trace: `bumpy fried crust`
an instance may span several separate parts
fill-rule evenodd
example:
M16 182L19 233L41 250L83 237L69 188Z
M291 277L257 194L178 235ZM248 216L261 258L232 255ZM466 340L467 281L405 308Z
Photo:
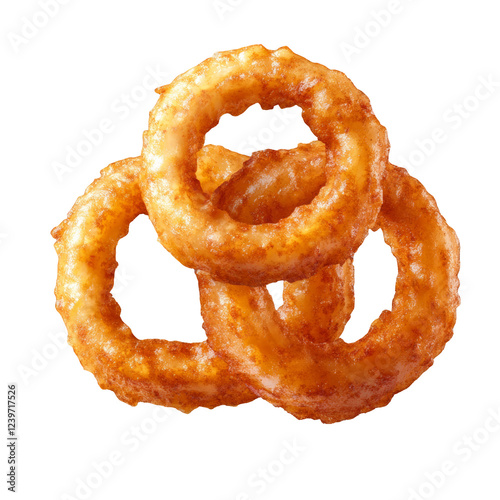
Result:
M285 282L283 292L283 305L277 309L278 315L289 335L305 341L316 343L330 342L340 337L348 320L354 308L354 269L351 258L342 265L325 266L312 277L292 283Z
M111 389L121 400L133 405L141 401L171 406L187 412L199 406L235 405L255 399L255 395L229 373L226 363L215 355L206 342L188 344L157 339L138 340L121 320L119 306L111 295L117 263L115 258L117 242L128 233L129 224L140 214L146 213L140 192L138 178L142 166L140 158L132 158L115 163L104 169L101 175L76 202L67 219L53 231L59 260L56 293L57 307L68 328L69 340L84 368L92 372L103 389ZM302 319L304 331L316 332L317 341L330 329L330 337L339 335L352 310L353 292L352 265L347 264L337 268L333 266L324 272L332 276L330 300L317 286L317 278L311 279L311 302L316 297L318 303L329 304L337 316L337 331L326 316L318 320L311 307ZM204 191L210 195L217 186L240 168L247 157L216 146L208 146L200 150L197 175ZM294 290L295 283L283 294L290 316L298 314L299 292ZM223 170L211 168L214 164L226 166ZM300 283L301 289L308 290L308 283ZM237 219L239 215L235 209L230 214ZM259 203L265 205L265 200L259 199ZM287 155L283 153L282 157L285 162ZM276 217L271 210L269 216Z
M216 281L208 273L198 272L202 310L209 344L229 365L231 370L258 395L287 410L298 418L313 418L329 423L352 418L359 414L388 404L394 394L405 389L429 367L451 337L459 301L458 290L459 244L455 233L440 214L434 199L419 182L402 169L390 165L386 170L383 186L384 202L377 222L398 263L398 275L392 311L383 311L364 337L353 343L347 343L340 339L324 344L305 343L291 335L286 320L278 314L266 289L232 285Z
M324 265L343 263L352 256L375 221L382 201L381 179L389 148L385 130L373 115L368 98L356 88L344 74L306 60L285 47L271 52L260 45L217 54L174 80L171 84L160 89L161 95L150 116L149 128L144 137L143 157L145 170L141 177L141 189L148 212L161 242L180 262L189 267L206 271L226 282L256 286L279 280L295 281L312 275ZM292 213L276 222L258 225L236 221L212 203L204 194L195 176L197 151L203 146L205 134L216 125L223 114L238 115L257 101L263 108L301 106L305 123L326 147L325 185L310 203L296 208Z
M250 157L229 150L221 146L213 145L206 145L197 153L197 167L196 176L200 183L203 192L210 196L224 183L228 181L233 175L240 170L245 163Z

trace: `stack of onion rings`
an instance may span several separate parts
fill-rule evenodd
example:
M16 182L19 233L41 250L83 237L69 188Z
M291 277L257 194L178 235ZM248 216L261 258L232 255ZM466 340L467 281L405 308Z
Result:
M343 74L305 60L285 48L272 52L259 45L215 55L159 90L160 98L151 115L142 156L117 162L107 167L75 204L67 219L53 230L59 259L56 291L57 307L67 326L70 341L84 368L92 372L102 388L113 390L119 399L134 406L140 401L175 407L186 413L200 406L239 405L259 396L300 418L312 418L334 423L387 404L394 394L411 385L430 365L452 335L458 303L459 244L455 234L442 217L433 198L405 171L389 164L387 135L372 113L369 101ZM182 263L196 270L207 342L191 343L155 339L138 340L120 318L120 307L112 296L118 241L127 234L130 223L140 214L148 214L164 246ZM203 146L204 137L224 113L239 114L256 101L264 107L301 105L304 118L320 141L289 150L256 152L250 158L217 146ZM399 271L392 311L384 311L361 340L347 345L340 337L354 307L352 256L369 231L380 228L398 261ZM284 279L283 305L276 309L264 284Z

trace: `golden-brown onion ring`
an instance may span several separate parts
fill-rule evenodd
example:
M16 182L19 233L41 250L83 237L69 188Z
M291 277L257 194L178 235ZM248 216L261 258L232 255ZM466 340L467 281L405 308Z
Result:
M57 241L55 246L59 257L56 297L56 306L68 328L68 339L84 368L92 372L102 389L111 389L120 400L135 406L140 401L175 407L187 413L198 406L214 407L221 404L234 405L250 401L255 397L246 387L228 373L226 364L214 354L206 342L188 343L158 339L138 340L120 317L120 307L111 295L117 263L115 258L117 242L128 233L129 224L140 214L146 213L139 187L138 179L142 166L141 158L132 158L112 164L102 171L100 178L93 182L75 204L67 219L52 232Z
M59 260L56 293L57 307L68 329L69 340L84 368L92 372L102 388L113 390L119 399L133 405L141 401L171 406L187 412L199 406L235 405L252 400L255 396L228 372L225 362L216 356L206 342L188 344L181 342L156 339L138 340L120 318L120 307L111 295L117 263L115 255L118 241L127 234L129 225L139 214L146 213L140 192L138 178L142 166L140 158L133 158L115 163L104 169L101 175L76 202L67 219L53 231ZM197 175L205 192L210 195L217 186L234 172L241 168L246 157L215 146L207 146L200 151ZM347 264L337 269L331 268L333 283L330 303L338 318L337 329L311 315L303 321L316 323L310 330L324 335L328 328L332 336L339 335L352 310L352 268ZM215 164L226 164L224 176L210 167ZM283 295L292 299L294 295L292 288ZM238 214L235 210L231 215L237 219ZM328 298L322 298L324 304Z
M351 418L389 403L394 394L405 389L429 367L451 337L459 301L458 291L459 245L456 235L439 212L435 201L418 181L403 169L388 165L383 183L384 202L377 221L398 262L398 275L392 311L383 311L364 337L353 343L346 343L341 338L325 344L306 343L291 335L285 321L278 314L266 289L233 285L215 281L208 273L198 272L203 318L209 344L229 364L231 371L247 384L256 394L300 418L313 418L329 423Z
M160 98L150 115L149 128L144 137L143 159L145 166L141 179L141 189L149 215L162 243L180 262L189 267L206 271L226 282L256 286L279 280L295 281L310 276L325 265L343 263L352 256L375 221L382 201L380 182L389 148L385 130L374 116L368 98L342 73L304 59L285 47L272 52L257 45L232 51L219 53L178 77L169 85L160 89ZM302 106L304 122L326 146L325 185L310 203L296 208L289 216L274 223L254 225L237 221L214 205L204 193L196 179L196 154L204 144L205 134L216 125L223 114L239 115L253 103L260 103L262 108Z

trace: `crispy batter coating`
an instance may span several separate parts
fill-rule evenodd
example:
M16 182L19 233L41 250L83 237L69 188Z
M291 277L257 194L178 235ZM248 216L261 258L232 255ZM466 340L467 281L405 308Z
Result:
M209 272L217 278L230 283L258 286L279 280L295 281L311 276L324 265L343 263L354 254L375 221L382 202L381 179L387 160L389 146L385 130L374 116L368 98L342 73L304 59L285 47L273 52L258 45L218 54L178 77L170 84L160 89L160 98L150 115L149 128L144 137L143 157L145 168L141 176L141 189L149 215L162 243L180 262L189 267ZM205 134L216 125L223 114L238 115L257 101L264 108L302 106L304 121L326 146L325 184L310 203L301 205L276 222L261 224L237 221L221 210L204 194L196 176L196 154L203 146Z
M212 408L220 404L235 405L253 400L255 396L246 386L229 373L226 363L214 354L206 342L188 343L156 339L138 340L120 318L120 307L111 295L116 267L116 248L118 241L128 233L129 224L140 214L146 213L140 192L138 179L142 166L140 158L132 158L115 163L104 169L101 175L76 202L67 219L53 231L59 260L56 293L57 307L68 329L68 339L85 369L92 372L103 389L111 389L121 400L133 405L141 401L170 406L188 412L199 406ZM310 331L310 339L321 342L325 336L338 336L352 311L353 299L353 278L351 262L340 266L330 266L319 275L330 275L330 295L325 296L325 289L320 288L317 277L300 283L300 292L295 284L285 286L283 311L287 310L290 316L299 315L300 301L309 300L310 305L302 320L304 333ZM209 195L224 181L243 166L246 157L217 146L207 146L199 152L197 176L204 191ZM315 301L335 312L337 322L333 327L331 318L324 316L318 320L315 310ZM280 152L276 161L294 164L298 157L293 152ZM259 206L265 207L266 201L255 192ZM229 208L232 217L239 219L238 210ZM251 158L250 163L260 169L260 163ZM269 217L275 219L278 215L268 210ZM293 209L294 199L289 199L289 210ZM224 165L223 169L214 169L213 165ZM272 192L268 192L268 200L273 200ZM286 196L281 202L286 206ZM233 191L244 188L236 186Z
M213 145L206 145L198 152L197 159L197 167L196 176L200 183L202 190L210 197L219 186L230 179L233 175L241 169L243 164L251 158L249 157L229 150L221 146Z
M430 366L452 336L458 303L459 241L440 213L434 199L419 182L401 168L388 165L383 182L384 200L377 222L398 263L398 274L392 310L383 312L363 338L350 344L339 339L323 344L306 343L292 334L286 319L275 310L272 300L264 287L246 287L219 282L205 272L198 272L203 318L209 344L229 365L232 372L247 384L255 393L299 418L319 419L326 423L340 421L388 404L394 394L405 389Z

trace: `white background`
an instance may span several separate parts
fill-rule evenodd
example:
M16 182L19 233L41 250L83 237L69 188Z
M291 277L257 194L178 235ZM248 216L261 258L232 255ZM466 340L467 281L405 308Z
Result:
M18 495L19 499L125 498L234 500L238 498L281 499L498 499L500 454L500 415L498 211L500 86L498 4L492 0L419 0L307 1L221 0L217 9L212 0L184 1L71 0L44 15L38 1L3 2L1 20L2 77L0 94L2 153L0 188L0 280L3 400L8 382L18 383ZM64 326L54 307L56 256L49 231L64 218L76 198L109 162L140 154L144 129L157 96L151 87L167 82L217 51L236 48L258 42L273 49L286 44L300 55L345 72L370 98L377 117L388 128L392 162L407 167L437 199L440 209L461 239L461 303L455 335L431 369L384 408L332 425L299 420L261 400L235 408L199 409L188 415L143 404L134 408L118 401L112 392L102 390L63 341ZM190 341L204 339L194 272L182 267L161 247L145 215L132 224L131 233L118 245L119 279L115 289L125 319L139 338L158 337ZM394 288L395 261L378 233L370 235L356 257L356 310L345 334L350 339L360 338L384 307L389 309ZM259 137L261 147L290 147L313 138L295 109L281 132L264 132L275 112L253 107L239 118L225 117L206 140L245 152L250 137ZM55 166L65 163L69 148L77 148L104 119L111 128L79 163L63 174ZM296 456L279 465L286 443L297 448ZM445 135L439 144L430 144L435 128ZM95 466L118 457L112 470ZM6 473L7 447L0 456ZM2 410L2 434L6 433L5 410ZM418 153L418 141L426 146L426 153ZM157 82L144 77L156 73ZM480 81L490 81L489 91Z

